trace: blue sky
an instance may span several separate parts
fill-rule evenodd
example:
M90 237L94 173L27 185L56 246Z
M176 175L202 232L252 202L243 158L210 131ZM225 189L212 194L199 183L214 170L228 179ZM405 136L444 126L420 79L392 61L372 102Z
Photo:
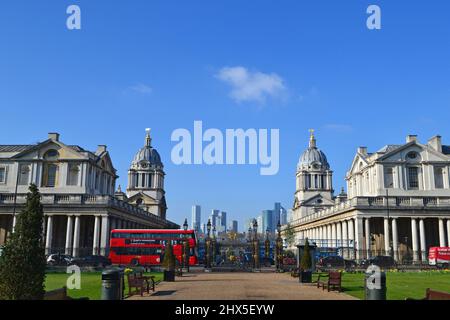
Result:
M190 215L192 203L202 205L203 217L215 208L227 211L230 219L238 219L239 223L280 201L287 209L292 206L295 187L295 171L298 158L307 145L309 128L316 128L319 147L326 153L334 171L334 185L337 192L344 183L344 177L358 146L365 145L371 152L387 144L403 143L407 134L418 134L422 143L435 134L441 134L445 143L450 144L448 120L450 113L450 4L444 0L422 1L304 0L258 1L219 0L177 1L136 0L127 1L3 0L0 5L0 144L25 144L45 140L48 132L59 131L63 142L94 150L98 144L107 144L120 177L119 184L125 186L128 166L138 148L144 144L144 128L152 127L154 144L165 162L168 215L170 219L180 223ZM274 176L259 176L259 166L175 166L170 160L172 130L179 128L192 129L194 120L202 120L206 128L280 128L280 172ZM250 93L245 90L233 96L230 84L219 73L225 68L242 67L250 77ZM366 28L366 10L369 4L378 4L382 10L382 31L371 31ZM66 27L66 8L72 4L80 5L82 12L82 31L69 31ZM251 82L257 74L263 75L263 84Z

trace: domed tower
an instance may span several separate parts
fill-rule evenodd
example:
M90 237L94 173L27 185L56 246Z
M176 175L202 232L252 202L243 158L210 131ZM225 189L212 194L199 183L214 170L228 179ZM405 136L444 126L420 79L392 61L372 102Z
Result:
M150 129L146 129L145 145L137 152L132 162L128 172L128 186L126 191L129 203L133 204L142 208L153 214L165 219L167 207L166 204L164 186L164 178L165 174L163 170L163 164L160 156L156 149L152 147L151 142Z
M334 205L333 195L332 178L333 173L328 162L325 154L318 148L314 134L314 130L310 130L310 138L308 147L301 156L297 167L296 178L296 188L294 208L297 212L297 218L299 218L328 206Z

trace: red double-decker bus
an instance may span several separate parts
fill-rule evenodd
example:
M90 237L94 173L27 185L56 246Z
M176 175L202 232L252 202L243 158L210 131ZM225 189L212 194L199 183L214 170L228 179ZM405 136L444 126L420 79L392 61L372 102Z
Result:
M172 242L174 254L179 263L182 264L183 245L185 241L189 241L189 264L194 265L198 264L197 251L197 243L194 230L153 229L116 229L111 231L109 258L113 264L130 265L161 265L163 258L164 249L168 241Z

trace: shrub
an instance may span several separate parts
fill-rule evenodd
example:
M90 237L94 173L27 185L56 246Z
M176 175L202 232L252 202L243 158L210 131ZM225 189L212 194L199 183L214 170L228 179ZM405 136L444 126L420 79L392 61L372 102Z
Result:
M308 240L306 237L303 253L300 264L300 269L304 271L308 271L311 270L312 266L309 244Z
M40 194L35 184L30 185L25 207L21 213L16 216L16 220L15 231L7 241L0 258L0 299L11 300L39 300L43 299L45 291L44 287L46 263L45 250L43 235L43 227L44 215L42 205L40 201Z

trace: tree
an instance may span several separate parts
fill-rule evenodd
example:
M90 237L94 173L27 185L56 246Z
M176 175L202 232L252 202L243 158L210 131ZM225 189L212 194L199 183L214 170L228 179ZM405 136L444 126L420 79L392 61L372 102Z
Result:
M22 211L16 218L16 223L14 232L7 241L0 259L0 299L11 300L42 300L44 296L45 290L44 284L46 263L45 250L43 235L43 226L44 216L43 209L40 199L40 192L35 184L30 185L25 207Z
M293 228L292 228L290 224L289 223L286 227L285 236L285 240L288 246L288 247L292 247L295 243L295 232Z
M173 253L173 249L172 245L170 241L168 241L166 246L165 248L162 266L168 271L174 271L175 269L175 263L176 265L175 257Z
M309 242L307 238L306 238L303 252L303 256L302 256L300 265L300 269L304 271L308 271L311 269L312 265L311 257L310 253Z

